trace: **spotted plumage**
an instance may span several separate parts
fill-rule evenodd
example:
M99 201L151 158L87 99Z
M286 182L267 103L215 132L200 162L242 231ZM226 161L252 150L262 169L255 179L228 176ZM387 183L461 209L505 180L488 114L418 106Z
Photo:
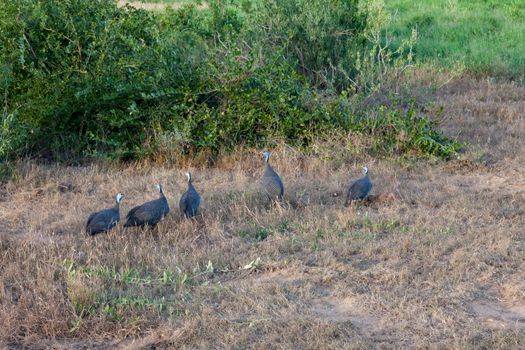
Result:
M161 184L156 186L160 194L159 198L145 203L141 205L135 207L128 212L127 216L127 220L124 227L140 226L141 227L146 225L153 226L160 222L169 212L169 207L168 202L163 192Z
M86 225L86 232L91 235L93 235L111 230L120 220L120 212L119 208L121 200L123 196L121 193L118 193L115 198L115 207L105 209L91 214L88 218Z
M180 211L186 218L190 218L196 215L200 206L201 198L199 194L195 188L192 183L192 177L190 172L186 173L188 180L188 185L187 190L182 196L179 203L179 207Z
M364 176L354 181L349 187L347 191L345 205L347 205L354 201L361 200L365 199L369 194L373 186L372 181L370 180L367 167L363 167L363 172Z
M279 175L273 169L269 162L270 152L266 151L263 154L265 162L265 166L263 174L261 180L261 186L263 191L270 200L281 200L284 194L284 186L282 181Z

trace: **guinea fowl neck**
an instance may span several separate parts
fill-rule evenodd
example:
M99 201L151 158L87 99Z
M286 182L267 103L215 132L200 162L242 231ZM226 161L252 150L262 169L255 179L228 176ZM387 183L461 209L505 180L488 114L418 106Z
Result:
M119 194L118 194L115 199L115 204L114 208L119 209L120 203L122 196Z

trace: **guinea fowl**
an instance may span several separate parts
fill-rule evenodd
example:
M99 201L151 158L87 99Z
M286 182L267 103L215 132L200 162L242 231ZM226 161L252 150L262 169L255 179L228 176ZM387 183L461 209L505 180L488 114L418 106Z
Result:
M118 193L115 198L116 203L114 207L105 209L91 214L88 218L86 225L86 232L91 235L93 235L111 230L120 220L120 213L119 208L121 200L123 196L121 193Z
M199 194L196 190L192 183L192 177L190 172L186 173L188 180L188 187L186 192L182 196L179 203L179 208L181 213L187 218L191 218L196 215L200 205L201 198Z
M365 165L362 170L364 175L363 177L356 180L349 187L347 192L345 205L349 205L351 202L365 199L371 191L373 185L369 177L368 173L368 169Z
M267 196L271 200L278 200L282 199L284 192L284 186L282 181L279 175L274 171L269 162L270 152L264 151L263 153L265 164L264 172L261 179L261 184L263 191Z
M127 216L127 220L124 226L125 227L139 226L142 227L146 225L154 226L164 218L169 212L169 207L168 202L163 192L162 187L159 183L157 186L156 186L160 194L159 198L145 203L141 205L135 207L128 212Z

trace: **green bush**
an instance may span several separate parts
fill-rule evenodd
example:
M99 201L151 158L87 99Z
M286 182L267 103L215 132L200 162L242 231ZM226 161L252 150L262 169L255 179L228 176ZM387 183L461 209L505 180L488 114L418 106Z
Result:
M41 1L26 0L19 3L2 0L4 11L0 23L2 34L2 78L8 109L3 125L2 150L18 153L23 150L58 157L69 157L94 147L98 149L126 148L141 141L134 131L142 126L148 118L135 110L135 99L143 93L158 89L159 80L157 68L160 50L158 29L155 18L149 13L130 8L118 9L114 1L49 0Z
M372 116L352 110L348 102L347 90L361 74L358 58L366 52L364 35L367 25L367 12L359 8L357 0L309 2L290 0L264 2L210 1L208 9L199 9L193 5L186 5L177 10L154 13L128 7L118 8L114 0L85 1L81 0L0 0L0 89L4 106L0 131L0 158L12 159L29 155L69 161L86 158L138 159L171 152L180 154L231 148L239 144L255 146L275 139L298 145L306 145L325 131L352 130L373 135L376 125L382 125L383 131L379 137L389 140L397 134L395 129L404 128L407 136L396 150L416 149L424 153L447 157L457 149L456 144L440 135L428 120L411 115L386 113ZM319 98L321 88L344 93L339 97Z
M269 50L280 49L288 60L295 65L298 71L309 79L314 86L322 88L333 88L341 90L350 86L357 73L356 60L366 46L367 12L360 9L358 0L271 0L263 1L263 5L256 9L252 26L256 37Z

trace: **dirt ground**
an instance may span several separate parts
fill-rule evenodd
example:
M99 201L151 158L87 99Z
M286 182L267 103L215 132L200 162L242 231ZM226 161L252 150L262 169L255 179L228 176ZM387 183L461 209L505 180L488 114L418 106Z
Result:
M69 168L26 164L17 179L0 189L0 321L0 348L177 348L332 349L355 348L398 348L525 349L525 87L484 79L456 78L439 88L427 110L431 116L441 115L443 131L471 144L461 158L446 162L435 160L375 159L351 151L352 134L346 144L319 144L319 155L307 156L286 146L273 150L271 162L285 182L286 198L284 204L268 205L259 193L258 180L263 168L259 153L247 150L223 158L214 168L191 167L197 188L203 197L202 215L195 221L182 220L177 203L185 187L184 169L143 165L124 168L96 166ZM172 211L158 227L147 230L118 228L108 234L88 238L82 230L89 213L112 205L113 195L123 191L122 216L134 205L156 197L154 183L163 183ZM395 200L345 209L340 191L356 176L364 163L369 167L375 194L392 193Z

